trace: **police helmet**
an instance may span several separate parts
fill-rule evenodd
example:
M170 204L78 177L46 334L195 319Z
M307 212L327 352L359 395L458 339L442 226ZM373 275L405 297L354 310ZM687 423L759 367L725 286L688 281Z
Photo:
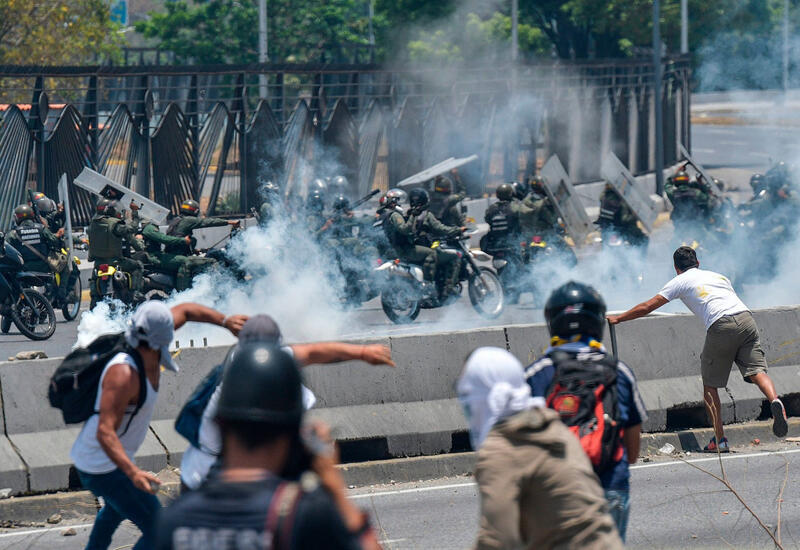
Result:
M217 418L223 420L252 422L291 427L299 427L304 413L301 385L301 375L295 360L277 345L254 341L236 344L225 360L223 384L218 407Z
M180 213L184 215L197 216L200 210L200 207L196 200L188 199L182 202L180 206Z
M268 180L262 184L259 190L264 195L277 194L280 190L279 186L272 181Z
M433 191L440 194L447 195L452 194L453 184L449 177L442 175L435 177Z
M524 199L530 192L530 185L526 182L518 182L516 181L511 184L513 188L515 197L520 200Z
M37 191L32 193L33 201L37 201L43 198L47 198L45 193Z
M386 194L379 199L379 204L381 208L386 208L398 206L406 202L408 198L407 193L403 190L398 188L394 188L389 190Z
M119 201L113 200L109 200L105 207L104 214L108 216L115 217L119 219L123 219L125 210L120 205Z
M334 211L341 212L345 212L350 210L350 202L348 198L343 195L338 195L334 200L332 207Z
M545 189L546 181L544 177L538 175L534 175L529 179L529 183L532 191L541 194L545 194Z
M673 181L675 185L680 185L689 184L690 180L688 173L682 170L676 173L673 177Z
M321 193L326 193L328 185L324 180L320 178L315 178L311 183L309 187L309 195L316 192Z
M96 210L97 214L105 214L106 207L107 207L110 201L106 198L104 197L100 197L97 201L96 206Z
M35 201L36 206L39 211L42 215L46 215L51 213L55 211L57 207L55 202L53 200L46 197L41 197Z
M716 186L718 190L722 192L723 191L725 190L725 185L724 181L717 178L712 178L713 182Z
M32 208L26 204L15 207L14 214L15 223L18 224L27 219L34 220L35 218L34 212Z
M323 194L320 192L313 192L309 194L306 200L306 207L311 211L315 211L320 212L324 209L325 203Z
M425 208L429 204L430 198L428 193L425 189L421 188L415 188L410 191L409 196L409 203L412 208Z
M514 189L512 184L507 183L503 183L497 188L496 193L496 197L502 202L506 202L511 201L514 197Z
M602 339L605 323L606 305L602 297L593 287L574 281L570 281L552 292L546 303L544 312L549 331L551 336L567 339L576 335L588 336L598 340Z
M331 186L335 188L341 192L347 189L349 185L349 183L346 177L342 175L337 175L339 176L334 177L331 182Z
M764 175L758 173L751 176L750 181L750 185L753 190L757 192L764 189L765 185L764 179Z

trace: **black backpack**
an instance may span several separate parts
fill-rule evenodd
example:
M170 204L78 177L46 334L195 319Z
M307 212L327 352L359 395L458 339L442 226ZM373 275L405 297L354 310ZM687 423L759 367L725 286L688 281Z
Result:
M199 431L203 414L212 396L222 381L225 366L221 364L213 368L205 378L197 386L184 405L175 421L175 430L181 435L188 440L191 445L204 451L199 441Z
M547 406L559 413L562 421L579 439L596 472L600 474L622 458L623 450L621 442L622 429L619 423L618 394L617 388L618 364L616 357L606 356L599 360L578 360L574 354L556 350L549 355L555 368L555 373L546 396Z
M94 407L96 401L101 376L106 365L117 353L123 352L132 356L136 365L140 381L139 398L123 433L127 431L134 416L139 412L147 397L147 382L142 359L138 351L127 344L123 332L99 336L86 347L74 350L67 355L51 377L48 394L50 405L55 408L60 409L66 424L83 423L98 411Z

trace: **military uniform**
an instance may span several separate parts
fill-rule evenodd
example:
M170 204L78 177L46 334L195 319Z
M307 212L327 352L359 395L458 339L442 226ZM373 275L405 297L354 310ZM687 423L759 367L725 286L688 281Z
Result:
M608 229L612 229L618 232L620 236L627 239L631 245L637 246L646 247L649 242L649 237L637 226L638 219L631 209L627 206L619 195L614 189L607 186L602 193L600 197L600 214L598 220L594 223L598 224L603 232Z
M197 257L197 258L163 251L166 246L175 248L187 245L184 237L172 236L161 233L158 226L150 220L142 220L139 227L143 238L148 260L158 270L175 275L176 281L176 290L184 290L190 287L195 272L214 264L214 260Z
M484 219L489 225L489 230L481 247L490 254L494 251L505 250L518 251L518 244L522 235L523 222L522 217L531 218L534 214L533 210L516 200L509 201L499 201L489 206L485 213Z
M404 261L422 266L426 278L434 282L436 271L436 254L431 248L415 244L414 227L414 219L406 220L399 211L392 209L385 209L381 212L382 226L387 239L399 258Z
M461 211L460 204L467 196L461 193L448 194L433 192L431 198L429 209L442 224L450 226L463 226L465 223L465 216Z
M115 217L104 215L96 215L92 219L87 232L89 240L89 260L97 264L116 264L123 271L130 275L131 290L135 292L142 290L143 278L143 266L141 262L130 257L126 257L123 251L123 246L126 242L132 250L143 250L145 245L135 238L136 232L135 226ZM95 292L94 284L90 291Z
M24 260L26 270L45 273L52 272L47 260L48 254L52 251L60 252L64 246L62 241L57 237L46 227L42 224L26 218L18 226L7 234L6 241L17 249L21 254ZM60 275L60 282L57 295L61 299L65 298L75 280L75 276L68 272L71 264L69 261Z
M448 291L458 283L458 255L438 247L434 249L429 248L437 238L451 238L461 235L461 227L448 226L440 222L427 208L418 214L410 214L408 221L412 225L415 237L415 244L434 251L436 264L433 273L440 266L447 269L447 275L445 279L444 290ZM435 277L430 280L435 281Z

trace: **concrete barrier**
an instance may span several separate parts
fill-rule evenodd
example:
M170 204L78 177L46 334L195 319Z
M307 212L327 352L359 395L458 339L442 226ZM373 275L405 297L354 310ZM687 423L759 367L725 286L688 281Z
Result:
M466 449L466 423L455 396L454 383L468 354L479 346L495 346L508 349L526 365L541 357L549 342L546 326L540 324L489 328L438 334L393 336L371 341L389 345L397 362L397 369L367 366L353 362L304 368L304 379L319 399L311 415L331 423L345 459L351 461L425 455ZM64 426L59 412L47 406L47 383L59 359L0 364L0 416L6 437L0 437L0 487L11 487L15 494L65 489L70 486L70 449L80 427ZM634 370L650 417L644 431L705 426L698 362L705 332L700 322L690 315L651 317L617 327L620 357ZM157 471L168 464L178 466L187 442L173 430L174 418L196 385L226 355L228 347L183 349L178 360L182 367L180 374L163 373L159 390L159 398L148 437L136 458L142 467ZM800 414L800 377L795 363L800 355L800 307L767 309L755 312L774 382L792 414ZM725 391L721 394L725 422L755 420L765 414L763 395L734 372Z

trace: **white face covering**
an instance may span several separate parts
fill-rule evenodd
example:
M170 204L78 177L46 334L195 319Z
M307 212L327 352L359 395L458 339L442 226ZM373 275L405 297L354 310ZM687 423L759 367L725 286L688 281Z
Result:
M533 397L529 386L525 380L523 366L514 356L505 350L493 347L483 347L477 349L471 354L457 383L457 393L469 425L472 447L476 450L482 445L492 427L501 420L522 411L535 407L546 407L545 399L538 397Z

